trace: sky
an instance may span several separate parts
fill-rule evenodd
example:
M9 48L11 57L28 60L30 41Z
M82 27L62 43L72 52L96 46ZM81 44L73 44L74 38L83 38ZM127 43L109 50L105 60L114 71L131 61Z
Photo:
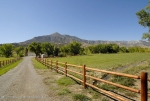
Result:
M138 24L138 19L135 13L144 8L148 5L148 0L0 0L0 44L5 43L22 42L37 36L48 35L57 32L61 34L65 34L78 37L82 39L92 40L96 40L119 41L132 41L141 40L142 34L148 32L148 28L144 28L144 27Z

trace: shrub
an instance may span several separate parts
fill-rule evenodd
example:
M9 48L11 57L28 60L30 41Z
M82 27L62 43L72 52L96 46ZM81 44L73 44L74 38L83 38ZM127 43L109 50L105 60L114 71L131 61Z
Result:
M66 57L66 55L65 54L61 52L61 53L58 54L59 57Z

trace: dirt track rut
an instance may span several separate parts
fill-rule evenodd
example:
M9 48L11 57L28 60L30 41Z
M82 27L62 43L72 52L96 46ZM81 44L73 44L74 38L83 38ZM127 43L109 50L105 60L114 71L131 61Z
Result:
M44 84L42 81L42 80L41 76L37 74L35 70L31 61L31 58L33 57L25 57L23 61L16 67L5 74L1 76L0 77L0 101L54 101L54 99L53 98L48 96L48 89Z

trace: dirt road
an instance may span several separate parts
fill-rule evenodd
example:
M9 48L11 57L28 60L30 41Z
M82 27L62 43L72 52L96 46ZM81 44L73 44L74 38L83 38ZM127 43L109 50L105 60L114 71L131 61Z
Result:
M0 101L54 101L54 98L50 97L49 97L48 93L48 89L44 84L42 81L42 80L41 76L37 74L33 66L31 61L31 57L25 57L23 61L16 67L5 74L1 76L0 77Z

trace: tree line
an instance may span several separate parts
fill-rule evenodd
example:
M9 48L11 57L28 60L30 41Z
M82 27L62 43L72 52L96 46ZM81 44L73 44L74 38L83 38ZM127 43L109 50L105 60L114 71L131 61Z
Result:
M33 42L26 47L20 46L15 47L14 45L10 44L2 44L0 47L0 56L8 57L12 57L14 53L15 54L18 56L23 57L21 56L26 56L28 55L28 51L34 52L37 55L35 56L40 56L42 54L46 54L50 57L54 57L55 56L60 57L64 57L69 55L71 56L80 55L97 54L102 53L100 54L117 53L126 53L143 52L150 52L150 48L134 47L120 47L119 45L115 44L101 44L86 46L86 47L81 44L81 43L75 41L71 43L63 46L58 46L48 42L42 42L44 43L37 42Z

